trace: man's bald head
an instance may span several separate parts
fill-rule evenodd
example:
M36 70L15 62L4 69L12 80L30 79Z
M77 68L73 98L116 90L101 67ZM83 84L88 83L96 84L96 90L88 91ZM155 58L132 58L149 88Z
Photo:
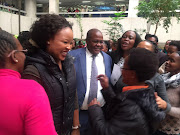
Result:
M92 35L98 32L102 34L103 33L99 30L94 28L95 29L90 29L87 33L86 40L91 39Z
M95 55L99 54L102 48L103 42L103 36L100 30L96 29L92 29L88 31L86 39L87 47L91 54Z

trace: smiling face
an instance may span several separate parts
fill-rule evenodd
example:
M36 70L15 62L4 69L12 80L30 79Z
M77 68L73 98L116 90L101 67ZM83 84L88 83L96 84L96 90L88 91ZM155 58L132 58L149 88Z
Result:
M127 51L128 51L133 48L136 38L136 34L132 31L126 31L128 32L124 33L121 39L121 46L122 50Z
M94 55L95 55L99 54L102 48L103 44L103 36L101 32L96 30L94 30L93 32L92 30L90 37L86 39L87 45L87 47L91 54L92 53Z
M59 61L63 61L65 58L68 52L71 48L73 39L73 33L71 29L72 28L67 27L65 28L64 28L59 31L55 34L54 38L49 40L49 42L47 44L47 53L48 53L54 58L57 63L59 63Z
M166 71L171 73L172 75L175 74L179 73L180 71L180 58L179 54L175 53L172 53L169 57L168 61L166 63L165 69Z

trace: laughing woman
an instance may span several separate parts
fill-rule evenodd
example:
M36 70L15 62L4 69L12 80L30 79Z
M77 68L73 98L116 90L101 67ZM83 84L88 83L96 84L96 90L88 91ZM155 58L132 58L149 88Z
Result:
M27 57L26 66L25 70L23 74L23 78L36 80L38 82L43 86L49 98L50 103L54 121L54 123L57 133L61 135L67 135L76 133L79 134L79 118L77 96L76 92L75 75L75 71L72 57L68 55L68 51L71 49L71 45L73 40L73 34L72 27L69 23L65 18L58 15L48 14L43 16L31 26L31 37L30 41L33 46L28 46L29 51L30 49L29 57Z
M180 52L175 52L177 53L173 53L169 56L169 60L167 61L165 69L168 73L164 74L162 74L162 76L165 82L167 90L167 94L171 105L171 109L167 115L165 119L161 124L161 128L158 130L162 131L156 134L157 135L179 135L180 133ZM160 101L159 103L161 103Z

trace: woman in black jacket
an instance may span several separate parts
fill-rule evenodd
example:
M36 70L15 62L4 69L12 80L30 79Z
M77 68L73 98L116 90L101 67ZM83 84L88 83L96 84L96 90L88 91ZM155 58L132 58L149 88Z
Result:
M123 88L123 92L115 95L113 91L109 86L108 79L105 75L99 75L98 78L100 81L103 88L102 92L107 104L107 108L104 114L101 108L98 104L97 100L95 99L90 102L88 110L93 130L96 135L149 135L155 131L158 127L160 121L164 119L165 115L163 111L158 110L158 106L157 106L155 98L154 91L151 86L150 86L144 82L151 78L156 73L158 66L158 59L156 59L156 55L154 53L142 48L136 48L131 51L129 55L125 58L125 62L122 70L123 82L129 85L129 86Z
M54 123L56 130L59 135L68 135L74 133L80 134L78 130L79 124L79 117L77 97L75 79L75 71L72 57L67 53L71 49L71 45L73 40L73 36L72 27L69 23L65 18L58 15L48 14L43 16L32 25L30 33L31 33L30 45L26 46L30 53L28 55L26 61L26 66L22 77L26 79L32 79L40 83L44 88L48 96L50 103L53 116Z

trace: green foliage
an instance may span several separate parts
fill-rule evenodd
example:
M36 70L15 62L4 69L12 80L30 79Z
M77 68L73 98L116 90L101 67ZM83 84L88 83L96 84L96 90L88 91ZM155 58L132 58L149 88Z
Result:
M81 34L81 40L83 36L83 31L82 18L81 14L75 14L77 23L78 23Z
M151 22L152 25L156 25L156 28L154 34L156 34L158 26L161 26L160 21L163 21L163 26L167 33L168 31L168 29L171 24L171 19L172 17L176 17L179 22L180 18L178 14L175 10L179 9L178 8L178 5L180 5L180 0L151 0L148 2L147 2L144 0L142 1L140 1L140 3L137 8L138 10L138 16L142 17L148 20L147 21L147 22Z
M136 29L135 27L134 31L136 31L141 37L145 32L146 34L146 29Z
M117 41L121 36L122 31L123 33L123 27L121 23L119 21L125 18L121 18L126 16L122 14L125 12L118 12L120 13L115 13L115 17L110 17L111 19L110 21L104 20L102 22L108 25L108 28L104 30L106 30L106 35L109 35L109 39L114 40L112 41Z

